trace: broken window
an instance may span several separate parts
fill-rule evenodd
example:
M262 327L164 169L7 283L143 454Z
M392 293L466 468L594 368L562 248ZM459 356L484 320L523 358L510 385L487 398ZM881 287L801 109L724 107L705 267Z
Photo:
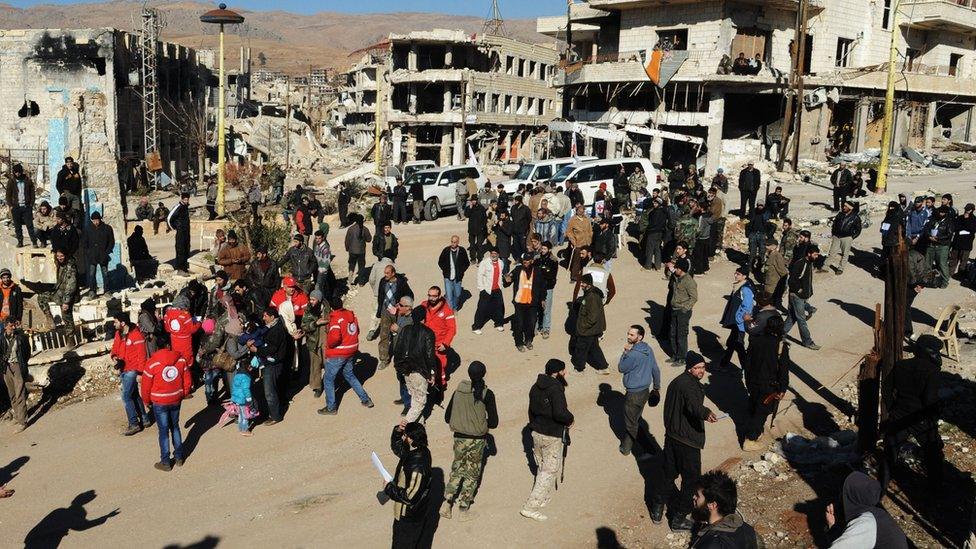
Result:
M491 94L490 104L489 107L488 112L494 113L498 113L500 108L501 102L501 94Z
M513 67L515 60L513 56L506 56L505 72L510 75L513 74Z
M886 30L891 30L891 20L892 0L884 0L884 3L882 11L882 28Z
M688 50L688 29L672 29L668 30L657 31L658 39L657 47L665 51L680 50Z
M505 96L504 101L504 107L503 112L506 114L511 114L512 110L512 103L513 97L511 96Z
M949 70L948 74L953 77L958 75L958 68L963 57L961 54L950 54Z
M405 112L409 110L409 91L407 86L395 86L392 95L392 109Z
M921 53L918 49L912 48L908 48L906 51L906 70L910 72L920 68L919 60Z
M392 50L393 70L402 69L408 69L410 47L409 45L395 44Z
M835 56L835 67L848 67L849 57L853 48L854 40L842 37L838 37L837 42L837 46Z
M417 114L435 113L440 113L444 112L444 101L445 87L443 84L429 83L418 89L416 97L417 104L416 111Z
M547 72L548 68L546 64L544 63L540 63L539 66L539 79L544 81L547 77Z
M418 47L418 70L421 71L432 69L441 69L445 68L446 47L443 45L422 45Z

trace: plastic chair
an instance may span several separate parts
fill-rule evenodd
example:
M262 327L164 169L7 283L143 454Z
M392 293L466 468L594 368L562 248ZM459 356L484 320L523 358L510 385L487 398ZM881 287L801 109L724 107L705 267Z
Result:
M956 331L958 316L960 309L959 305L948 305L942 310L933 330L933 335L943 342L947 355L952 359L958 362L959 358L959 349ZM945 323L945 330L941 329Z

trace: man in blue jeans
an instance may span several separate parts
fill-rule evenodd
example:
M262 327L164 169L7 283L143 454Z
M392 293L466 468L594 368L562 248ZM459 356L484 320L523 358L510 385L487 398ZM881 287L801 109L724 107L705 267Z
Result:
M346 381L360 399L363 406L370 408L375 406L354 373L353 368L358 351L359 339L359 323L353 311L344 308L342 298L334 295L330 301L333 310L330 313L325 351L325 370L324 385L326 400L326 406L317 411L322 415L337 415L337 406L335 400L335 380L340 371Z
M143 401L152 405L159 433L160 461L153 466L160 471L170 471L173 465L182 466L184 458L179 420L180 405L183 399L190 394L192 387L192 378L185 360L179 353L168 348L156 351L149 359L143 374L142 395ZM172 462L170 455L170 437L173 445Z
M400 332L407 326L413 323L412 313L414 302L413 298L409 296L402 296L398 304L396 322L391 325L391 333L390 356L392 357ZM411 405L411 398L406 383L405 377L398 373L397 377L399 385L400 398L394 401L394 405L402 405L403 409L401 413L401 417L406 415Z
M438 261L444 279L445 291L445 299L452 310L457 311L459 307L462 293L462 281L465 271L470 267L470 261L466 252L460 245L460 236L452 235L449 246L444 248L440 254Z
M139 328L130 321L128 313L121 312L114 317L115 334L110 356L116 361L116 368L120 371L121 387L121 396L124 406L128 422L128 427L122 434L126 436L131 436L140 432L145 428L151 426L152 422L139 395L138 380L140 373L145 369L147 352L145 339Z
M291 335L287 332L276 308L268 306L263 313L262 318L267 329L262 338L261 346L257 346L256 340L247 341L248 348L259 357L263 368L262 381L267 408L268 420L264 421L264 426L271 426L281 421L283 417L280 401L278 384L285 364L289 355L290 348L293 344Z
M544 300L542 304L542 313L539 317L539 329L543 339L548 339L551 331L552 313L552 309L554 297L554 290L557 280L559 267L556 259L551 252L553 245L549 240L542 242L540 246L540 253L536 263L537 270L542 276L542 280L545 284L546 292Z

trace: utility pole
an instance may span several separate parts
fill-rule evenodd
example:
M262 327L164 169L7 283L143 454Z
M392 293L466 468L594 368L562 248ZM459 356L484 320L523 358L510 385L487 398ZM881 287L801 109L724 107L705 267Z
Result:
M158 155L158 86L156 62L158 35L161 26L159 22L158 12L152 8L144 7L142 11L142 29L140 35L140 45L142 85L144 158L148 159L150 155ZM156 189L158 182L158 171L149 169L148 162L146 172L148 185L152 189ZM203 167L199 165L198 170L202 171Z
M783 171L786 157L786 148L791 129L794 125L794 105L798 111L803 97L796 97L796 87L798 76L803 70L803 62L806 38L806 21L808 0L800 0L795 27L795 32L792 63L788 89L786 95L786 107L782 125L781 140L777 165L777 171Z
M290 76L286 76L286 119L285 142L285 171L290 167L290 128L291 112L290 89Z
M876 186L876 192L880 194L886 191L890 157L891 142L892 138L896 65L897 57L898 17L899 13L900 0L895 0L891 14L891 35L887 76L887 82L880 158Z
M804 62L806 55L806 40L808 24L809 11L809 0L802 0L801 5L801 30L800 35L802 39L799 44L799 52L798 57L795 102L796 100L795 115L795 119L793 131L793 148L791 165L794 173L797 171L798 167L801 125L803 111L804 83L804 75L805 69Z

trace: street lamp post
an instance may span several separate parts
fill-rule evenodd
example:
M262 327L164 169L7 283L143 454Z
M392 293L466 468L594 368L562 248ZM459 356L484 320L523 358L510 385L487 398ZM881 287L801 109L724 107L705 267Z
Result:
M219 24L219 88L218 111L218 176L217 213L222 216L225 212L225 158L226 154L225 135L225 86L224 63L224 24L239 24L244 21L244 17L237 13L227 9L226 4L221 3L216 10L208 11L200 17L202 23Z

